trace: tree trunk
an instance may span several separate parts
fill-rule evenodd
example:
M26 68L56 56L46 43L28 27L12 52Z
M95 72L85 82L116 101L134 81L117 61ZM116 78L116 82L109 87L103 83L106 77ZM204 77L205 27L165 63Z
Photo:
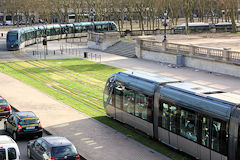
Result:
M234 8L231 8L231 16L232 28L232 32L235 33L236 33L236 29L235 16Z

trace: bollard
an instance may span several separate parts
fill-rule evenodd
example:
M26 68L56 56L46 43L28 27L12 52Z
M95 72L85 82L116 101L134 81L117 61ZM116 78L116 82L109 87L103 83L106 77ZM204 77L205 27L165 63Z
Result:
M97 61L97 54L95 54L95 61Z
M55 54L55 49L54 51L54 56Z
M33 50L33 55L34 57L35 53Z

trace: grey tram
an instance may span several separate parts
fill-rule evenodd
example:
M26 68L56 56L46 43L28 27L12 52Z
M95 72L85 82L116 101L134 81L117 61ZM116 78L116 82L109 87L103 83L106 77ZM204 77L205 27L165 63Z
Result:
M104 106L108 115L119 121L127 124L172 147L199 159L206 160L236 160L240 159L240 132L239 128L240 122L240 96L235 94L227 93L214 89L191 83L183 82L179 80L140 71L125 71L111 75L106 84L104 92Z

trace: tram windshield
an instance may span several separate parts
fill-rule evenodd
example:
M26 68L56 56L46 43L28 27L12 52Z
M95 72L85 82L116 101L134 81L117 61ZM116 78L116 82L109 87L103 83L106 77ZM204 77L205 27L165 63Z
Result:
M14 41L18 39L18 33L10 32L12 33L8 33L7 37L8 41Z

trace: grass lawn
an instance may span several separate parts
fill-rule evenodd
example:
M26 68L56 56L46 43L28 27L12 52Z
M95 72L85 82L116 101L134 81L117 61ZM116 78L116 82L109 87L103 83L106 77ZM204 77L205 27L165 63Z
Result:
M105 116L105 111L103 107L103 91L105 83L111 74L112 74L123 70L109 66L101 64L80 59L62 59L58 60L26 61L0 63L0 71L10 75L36 88L49 95L78 110L103 123L133 139L165 155L173 159L180 160L184 160L191 159L186 155L174 150L169 148L162 144L156 141L152 140L133 131L125 127L120 123Z

